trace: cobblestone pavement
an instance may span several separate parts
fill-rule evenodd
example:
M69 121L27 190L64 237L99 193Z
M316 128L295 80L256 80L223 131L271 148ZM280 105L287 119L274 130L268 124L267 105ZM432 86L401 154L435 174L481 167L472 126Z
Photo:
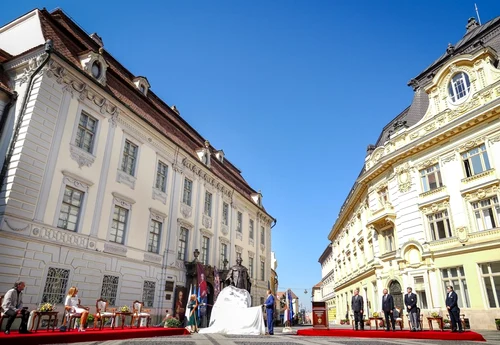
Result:
M187 336L179 336L148 338L141 338L125 340L119 340L100 342L73 343L72 345L154 345L167 344L190 345L472 345L485 344L500 345L500 331L485 331L480 333L487 339L488 342L450 341L390 339L345 338L323 337L307 337L297 336L293 334L285 334L277 333L273 336L247 336L229 335L211 334L209 335L195 334Z

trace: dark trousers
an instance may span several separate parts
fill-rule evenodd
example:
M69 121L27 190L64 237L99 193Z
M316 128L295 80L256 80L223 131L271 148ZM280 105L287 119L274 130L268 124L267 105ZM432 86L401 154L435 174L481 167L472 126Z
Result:
M452 330L457 330L457 323L458 325L458 330L462 331L462 325L459 314L460 310L456 308L455 309L449 310L450 321Z
M19 330L24 332L27 331L27 323L29 318L29 314L28 310L23 309L22 311L21 309L21 323L19 329ZM8 317L8 318L5 330L10 330L12 324L16 318L17 314L15 311L8 309L5 313Z
M385 317L386 329L388 330L390 329L390 325L392 325L392 328L394 331L395 327L395 321L393 313L389 311L384 311ZM390 320L390 324L389 322Z
M274 317L273 319L274 310L271 308L266 308L267 319L267 323L268 333L271 335L275 334L274 333Z
M358 329L358 325L359 323L359 327L362 331L364 328L363 314L362 313L358 311L354 311L354 315L355 329Z

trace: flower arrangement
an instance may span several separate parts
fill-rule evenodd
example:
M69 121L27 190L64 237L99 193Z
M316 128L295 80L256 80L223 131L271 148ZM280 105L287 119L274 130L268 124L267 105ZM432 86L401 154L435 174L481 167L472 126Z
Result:
M120 311L123 312L130 312L130 307L126 305L125 305L121 307L120 306Z
M41 312L50 312L54 310L54 306L52 304L48 303L45 303L41 305L38 310Z
M439 317L439 313L437 312L431 312L431 317L435 318Z
M373 312L372 316L373 314L373 317L379 317L379 313L377 312Z

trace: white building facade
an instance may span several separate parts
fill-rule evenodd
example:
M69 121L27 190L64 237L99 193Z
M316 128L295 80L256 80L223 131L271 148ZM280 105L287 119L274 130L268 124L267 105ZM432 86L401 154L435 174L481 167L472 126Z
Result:
M159 316L174 305L173 286L185 286L186 274L184 262L194 260L193 251L199 249L201 263L222 269L226 259L230 267L240 255L252 278L252 296L258 300L266 295L271 265L271 228L276 221L262 207L262 195L251 188L221 150L216 150L181 118L175 106L169 107L152 92L147 78L134 76L103 49L102 40L96 35L89 36L61 11L35 10L0 28L0 56L3 69L0 92L0 111L2 115L1 154L3 166L0 211L0 291L6 291L18 278L26 282L25 304L37 304L43 301L59 302L72 284L78 286L83 304L91 306L101 296L117 306L141 300ZM53 49L45 48L48 39L52 40Z
M365 309L370 317L373 312L381 312L381 295L386 287L394 297L396 306L404 309L403 299L407 287L412 287L417 296L424 319L435 311L445 318L449 318L445 303L447 285L453 286L458 295L461 312L472 329L495 329L495 319L500 318L500 205L498 201L500 189L500 125L498 121L500 110L500 72L498 64L500 17L481 25L470 19L465 37L454 46L450 45L445 54L418 76L410 81L415 93L412 104L387 125L383 130L376 145L369 145L364 167L351 190L328 237L331 242L334 267L332 271L337 307L337 320L352 316L350 301L356 288L365 299Z

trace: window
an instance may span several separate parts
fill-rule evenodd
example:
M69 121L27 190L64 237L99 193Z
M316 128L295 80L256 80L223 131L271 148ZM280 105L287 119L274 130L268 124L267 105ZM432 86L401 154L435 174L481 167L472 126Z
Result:
M94 140L96 132L98 120L87 114L82 112L80 116L80 119L76 135L75 145L80 148L87 152L92 153L94 144Z
M249 274L251 279L252 278L253 280L254 276L254 259L253 257L249 257L248 268Z
M500 261L490 263L480 264L481 273L483 278L484 285L486 290L486 294L488 298L489 306L491 308L500 308Z
M440 170L439 164L437 164L422 170L420 170L420 174L422 186L423 191L425 192L439 188L443 186Z
M249 237L250 239L254 239L254 220L250 219L249 222Z
M389 201L388 196L388 190L386 186L378 191L378 195L379 205L380 207L384 207L388 202Z
M486 149L485 144L483 144L478 147L472 149L466 152L462 153L462 158L466 175L468 177L470 177L483 172L490 169L490 164L488 156Z
M236 252L236 257L237 259L241 259L242 257L242 253L240 252Z
M202 257L202 263L206 265L208 265L209 257L209 247L210 241L209 237L203 236L202 239L202 249L201 253Z
M415 292L417 295L417 303L419 308L422 309L428 309L428 305L427 298L425 290L416 290Z
M263 226L261 226L261 244L264 245L265 245L265 231Z
M168 171L167 165L166 165L160 161L158 161L157 171L156 178L155 188L163 192L166 192L167 176L167 169Z
M109 301L108 302L110 306L114 306L116 302L116 299L118 288L119 277L115 276L105 275L104 274L103 281L101 292L101 298L107 301Z
M452 232L448 213L447 209L443 211L439 212L433 214L427 215L428 222L432 240L438 240L450 237L452 237Z
M500 211L500 207L498 201L498 197L494 195L494 197L474 202L471 203L476 221L477 230L479 231L491 229L496 228L499 223L498 222Z
M191 206L192 185L192 181L186 178L185 177L184 184L183 199L183 203L189 206Z
M68 186L66 186L60 211L60 213L57 227L64 229L76 232L84 193L78 190Z
M227 226L228 225L229 211L229 206L228 204L224 202L223 205L223 216L222 214L223 220L223 224Z
M458 296L458 305L461 309L463 307L470 308L470 302L468 294L468 289L464 272L462 265L457 267L441 269L441 273L443 278L444 290L442 291L446 291L446 286L453 286L454 290Z
M186 256L186 252L188 237L188 229L181 227L180 232L178 250L178 255L177 259L180 260L186 261L187 260Z
M64 269L59 268L49 267L45 284L42 296L42 303L63 304L68 288L68 282L69 278L70 270Z
M383 231L384 240L385 242L385 246L386 252L391 252L396 250L394 234L394 229L390 228L392 229L390 229Z
M159 253L160 239L161 238L162 224L161 222L155 220L151 220L150 226L149 239L148 247L148 251L154 253Z
M261 260L260 271L261 275L260 276L260 280L264 281L265 279L265 261Z
M456 102L465 97L469 94L470 88L470 83L468 75L464 72L460 72L453 77L448 86L448 92L452 102Z
M237 226L236 231L241 233L242 231L242 220L243 216L241 212L238 211L237 214Z
M143 301L145 307L153 307L154 302L155 288L155 282L151 281L145 281L144 280L142 301Z
M211 217L212 207L212 195L210 192L206 191L205 194L205 203L204 212L206 216Z
M119 206L115 205L113 218L110 236L110 241L113 242L123 244L125 236L128 218L128 214L129 210Z
M122 165L121 170L126 173L132 176L134 176L135 172L135 168L136 162L137 157L138 147L128 140L126 140L125 143L123 153Z
M220 250L220 267L224 267L224 261L228 260L227 259L227 244L223 243L221 243Z

